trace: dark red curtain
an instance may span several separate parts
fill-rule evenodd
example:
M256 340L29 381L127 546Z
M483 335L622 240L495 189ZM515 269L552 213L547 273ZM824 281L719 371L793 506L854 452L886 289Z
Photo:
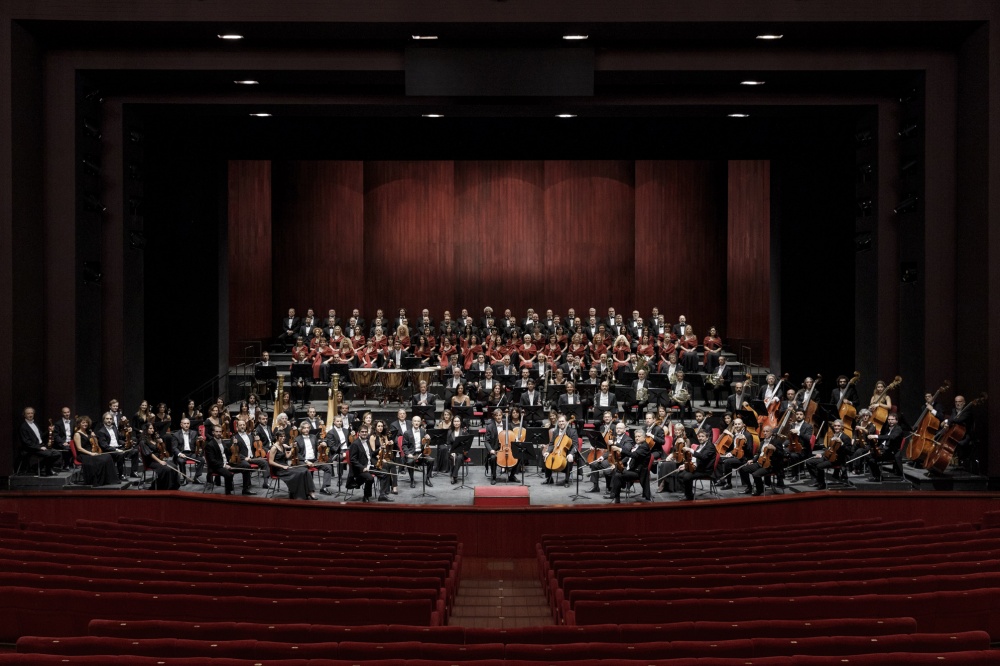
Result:
M761 160L729 161L728 248L728 278L727 282L728 338L733 341L742 341L753 350L753 362L767 365L769 356L770 288L770 162Z

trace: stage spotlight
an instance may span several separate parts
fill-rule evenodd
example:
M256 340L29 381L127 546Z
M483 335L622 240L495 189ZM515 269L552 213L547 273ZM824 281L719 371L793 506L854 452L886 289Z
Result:
M85 210L101 213L106 212L107 208L98 198L91 194L87 194L83 199L83 203Z
M103 277L101 263L97 261L85 261L83 265L83 280L84 284L100 284Z
M217 37L222 40L237 41L243 39L243 35L230 33L231 34L218 34Z
M102 135L97 122L84 117L83 124L84 133L88 136L95 139L101 139Z
M917 131L918 127L918 123L912 123L902 128L898 132L898 137L909 137Z
M857 146L862 147L869 145L873 140L873 135L871 131L867 130L856 132L855 139Z
M137 130L129 130L128 135L129 141L134 144L139 144L143 142L144 137L143 133Z
M869 199L857 201L857 206L861 217L866 217L871 215L873 210L873 200Z
M919 198L915 195L910 195L900 202L894 207L893 212L896 214L904 214L913 210L916 206L919 200Z
M83 98L86 101L95 101L98 103L102 103L104 100L99 89L90 89L84 93Z
M95 176L100 176L102 171L100 166L95 157L91 155L87 155L82 158L81 162L83 165L85 171L89 174Z
M587 35L562 35L562 39L569 41L576 41L587 40L589 36Z
M901 282L905 284L912 284L916 282L919 276L919 270L915 262L903 262L901 265Z
M146 238L144 232L140 230L129 231L129 243L130 247L140 250L144 250L146 245Z
M857 168L861 182L867 182L871 180L873 176L874 168L873 164L870 162L860 164Z

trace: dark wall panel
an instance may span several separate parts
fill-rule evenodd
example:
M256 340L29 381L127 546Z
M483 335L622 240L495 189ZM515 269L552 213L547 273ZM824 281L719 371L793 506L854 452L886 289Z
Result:
M371 319L377 306L385 308L387 316L400 307L406 307L412 319L423 306L429 308L437 319L443 309L452 307L454 220L454 163L450 161L376 161L364 163L364 274L340 274L341 279L364 280L366 318Z
M361 307L363 296L363 203L363 167L361 161L294 161L273 164L273 220L271 230L275 268L271 327L293 306L302 317L308 307L314 308L318 317L323 318L331 307L338 310L338 316L344 318L352 307Z
M758 160L729 161L728 213L727 310L728 338L746 341L754 351L753 363L769 364L770 272L769 247L770 211L770 162Z
M634 161L545 161L545 223L543 253L545 272L545 291L543 301L535 304L536 309L552 308L557 312L565 312L570 306L585 312L591 305L601 312L612 306L619 309L630 308L634 300L635 286L634 234L635 228Z
M453 306L469 308L474 317L487 305L491 305L499 316L507 306L517 314L543 302L545 257L542 246L545 226L544 193L544 163L540 161L457 161L455 165L455 224L452 247L454 255Z
M272 334L271 293L272 289L271 220L271 163L267 161L231 161L229 165L228 258L230 280L229 301L229 336L230 362L235 362L243 352L239 341L263 338Z
M656 306L670 323L683 313L699 337L703 337L711 326L716 326L723 337L728 335L726 324L726 283L725 278L727 237L726 230L726 174L724 164L708 161L636 161L635 210L635 305L645 317Z

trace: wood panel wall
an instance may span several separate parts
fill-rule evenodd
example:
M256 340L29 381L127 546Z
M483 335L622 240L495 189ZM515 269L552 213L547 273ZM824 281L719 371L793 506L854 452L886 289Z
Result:
M603 314L610 305L627 315L635 307L646 316L655 305L672 321L683 312L701 337L714 324L724 337L768 339L769 182L767 162L726 163L705 161L507 161L280 162L273 167L273 257L273 291L266 325L242 321L248 311L235 293L270 293L268 270L231 271L231 341L252 330L267 338L288 307L314 308L320 317L332 306L343 316L357 306L369 321L379 307L390 317L402 306L413 315L426 306L438 321L446 308L456 314L464 306L477 316L486 305L522 316L528 307L565 313L572 306L582 315L591 306ZM245 166L231 169L231 179L245 171L246 184L231 188L230 222L253 200L261 173ZM230 229L230 255L256 251L254 266L268 259L264 247L246 248ZM270 201L259 197L259 206L270 207Z
M767 365L769 356L770 286L770 162L762 160L729 161L728 174L728 229L727 320L729 338L746 340L754 350L759 345L760 355L754 352L753 362Z
M267 161L247 161L230 161L228 173L228 234L230 363L234 362L241 351L238 341L257 339L273 335L272 300L271 201L271 163Z
M657 306L670 323L683 313L698 336L703 338L711 326L715 326L723 337L729 335L726 323L726 282L723 278L727 271L726 171L724 163L705 161L636 161L635 210L636 307L645 315Z
M273 170L274 195L271 239L274 255L273 328L290 307L295 307L299 316L303 316L307 308L314 308L322 323L329 308L335 308L342 319L349 316L350 308L364 300L364 210L363 163L359 161L292 161L275 163Z

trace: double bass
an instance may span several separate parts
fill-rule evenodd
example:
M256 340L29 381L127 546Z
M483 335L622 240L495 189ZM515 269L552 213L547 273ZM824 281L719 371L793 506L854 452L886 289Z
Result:
M861 376L859 371L855 371L853 376L841 392L840 396L836 405L838 417L843 423L843 431L849 438L853 439L853 425L857 412L855 407L845 402L847 390L850 386L857 383ZM829 450L832 433L832 428L829 428L824 437L824 446ZM828 459L833 460L836 458L829 458Z
M767 407L767 416L763 418L761 425L770 425L772 429L776 428L778 424L777 413L781 403L781 386L789 381L789 373L784 373L781 378L777 380L778 394Z
M875 426L878 433L880 433L885 423L890 410L883 405L879 404L888 392L895 389L901 384L902 380L901 376L897 375L892 382L883 389L878 395L874 396L871 402L872 422Z
M967 426L963 423L951 422L943 432L939 433L933 449L926 457L923 469L944 473L951 464L959 442L967 435ZM984 392L980 397L966 404L955 417L964 416L969 410L985 402L989 396Z
M949 380L945 380L933 395L929 404L925 403L924 407L917 421L913 433L906 443L905 455L907 459L915 461L931 452L935 443L935 437L939 430L941 422L939 418L930 412L929 405L934 405L940 395L950 390L951 385Z
M822 380L822 375L817 374L812 386L812 390L810 394L808 406L805 407L805 414L804 412L805 421L811 424L815 430L820 425L815 422L815 414L817 410L819 400L815 397L819 394L817 388Z

